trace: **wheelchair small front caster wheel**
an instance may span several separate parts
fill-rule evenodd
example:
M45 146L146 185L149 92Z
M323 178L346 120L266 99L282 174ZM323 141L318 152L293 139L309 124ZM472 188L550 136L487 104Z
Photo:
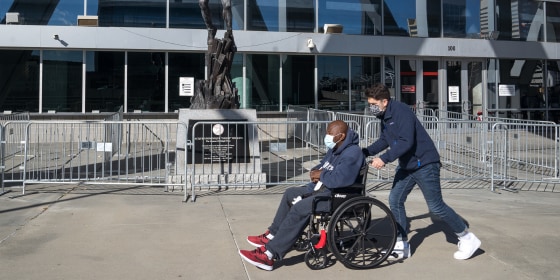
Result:
M327 255L325 250L319 249L315 249L313 248L306 252L305 257L305 262L308 267L313 270L317 270L325 268L327 264Z
M310 248L311 244L308 239L303 238L299 238L295 243L293 248L297 251L302 252L308 251Z

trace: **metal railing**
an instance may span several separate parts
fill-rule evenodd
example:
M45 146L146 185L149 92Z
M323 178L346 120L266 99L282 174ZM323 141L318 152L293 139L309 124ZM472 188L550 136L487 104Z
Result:
M178 186L184 190L184 199L187 200L189 189L194 201L196 191L209 189L250 188L262 189L270 186L304 184L308 182L308 170L319 162L326 151L323 140L327 125L333 120L342 119L360 135L362 148L379 139L382 123L368 115L334 112L303 108L285 121L219 122L222 128L215 130L216 121L198 122L191 127L176 121L162 122L136 121L8 121L0 126L1 185L4 193L4 183L22 183L22 195L27 184L56 183L111 184L128 184L172 187ZM441 179L453 181L480 180L491 181L491 190L500 185L509 190L514 182L559 183L560 134L558 125L546 122L526 121L494 122L490 120L445 119L424 115L416 115L438 148L442 164ZM370 169L369 182L392 182L394 174L395 162L380 170ZM221 137L220 130L229 132Z
M206 121L195 123L189 133L189 141L186 148L188 160L187 176L188 186L191 191L191 198L194 202L197 190L217 189L221 190L230 188L243 189L261 189L269 186L305 184L309 182L308 170L318 164L327 150L323 143L324 135L317 131L325 131L330 121L284 121L280 122L266 121L250 122L245 121L235 122L227 122ZM360 127L356 122L348 122L351 126ZM189 199L186 191L184 200Z
M21 151L21 147L17 147L10 157L19 159L7 164L6 171L16 170L20 172L12 172L10 180L23 182L22 194L25 194L25 184L53 183L122 184L165 186L166 190L170 186L180 186L184 189L184 182L174 182L170 181L176 170L176 135L177 127L185 125L178 122L134 122L112 121L87 122L75 121L43 122L31 121L25 125L25 139L22 144L24 148L23 157Z
M0 123L0 189L0 195L2 195L6 193L4 182L4 172L5 166L3 162L5 150L4 139L4 128Z
M543 183L560 182L559 173L560 142L558 125L542 123L538 124L518 123L494 123L492 127L490 142L492 159L491 172L493 174L491 187L493 191L496 185L502 185L503 189L516 191L510 187L513 182L539 182Z
M0 124L5 124L6 122L13 121L29 121L30 119L30 114L27 112L21 112L23 113L4 114L0 115Z

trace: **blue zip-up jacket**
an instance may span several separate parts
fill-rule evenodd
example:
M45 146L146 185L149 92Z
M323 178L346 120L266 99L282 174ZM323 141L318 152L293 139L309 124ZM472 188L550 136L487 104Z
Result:
M399 158L399 167L405 170L414 170L431 163L435 163L440 162L440 156L432 140L412 110L405 104L391 99L381 120L381 127L382 131L379 139L364 150L365 156L373 156L388 148L386 152L378 157L386 163L392 162Z
M329 191L335 188L347 187L357 182L361 182L361 178L359 174L361 168L365 163L365 157L359 145L359 135L350 129L347 130L346 137L339 147L333 149L329 149L327 153L317 166L316 166L311 169L322 169L320 180ZM306 185L311 194L316 183L311 182Z

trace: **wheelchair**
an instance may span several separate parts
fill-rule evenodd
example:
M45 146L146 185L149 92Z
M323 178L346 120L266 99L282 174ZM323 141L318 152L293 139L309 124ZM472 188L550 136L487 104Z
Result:
M368 269L376 267L387 259L392 253L397 237L397 226L393 215L389 208L379 200L366 195L366 182L369 165L367 163L360 171L361 181L345 188L336 189L330 196L314 198L310 222L306 229L296 243L295 249L299 251L306 251L304 259L307 266L314 270L323 269L329 265L330 259L329 252L339 261L348 268L355 269ZM321 200L331 204L328 212L317 211L316 206Z

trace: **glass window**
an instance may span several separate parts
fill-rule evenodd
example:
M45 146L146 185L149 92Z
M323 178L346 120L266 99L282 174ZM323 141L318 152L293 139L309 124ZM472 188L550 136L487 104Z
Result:
M416 60L400 60L400 74L401 82L400 93L401 91L400 101L407 104L411 106L416 106Z
M482 112L483 104L482 98L483 98L482 90L483 86L482 81L483 67L483 63L480 61L470 61L467 66L468 90L468 99L471 104L471 111L467 113L472 115L476 115L480 112Z
M504 40L535 41L543 41L543 27L544 17L543 2L537 1L514 1L496 0L496 7L497 29L499 32L499 39Z
M77 16L84 14L84 1L68 0L60 0L48 22L48 25L77 26ZM44 12L48 13L48 7L42 10L40 16L45 17ZM44 2L42 1L36 1L39 2Z
M351 76L352 100L352 110L363 111L367 104L367 98L365 95L365 90L374 84L380 82L381 72L381 62L380 58L368 57L351 57Z
M511 95L503 95L498 89L498 108L500 117L529 119L534 120L544 120L545 116L543 108L546 108L546 104L545 91L543 81L543 65L542 61L536 60L517 60L501 59L498 66L499 72L499 85L512 85L515 89L515 93ZM517 108L521 108L519 111Z
M252 0L247 0L247 30L270 31L293 32L314 32L315 28L315 10L314 6L315 0L289 1Z
M244 60L243 54L238 53L233 57L232 65L230 73L232 81L235 87L238 91L238 93L240 100L240 108L249 108L244 105L245 96L251 96L245 93L249 90L249 84L247 80L243 78L243 58Z
M546 15L547 27L547 31L546 40L549 42L560 42L560 3L546 2L546 9L547 13Z
M125 52L100 52L88 51L86 54L86 105L85 112L90 112L97 109L101 112L117 112L124 103L124 76Z
M170 28L177 28L206 29L206 26L203 20L201 10L199 5L199 1L170 1ZM232 28L235 30L243 30L244 12L243 0L231 0L232 18ZM216 27L218 29L226 29L223 16L223 7L220 0L210 0L208 3L212 17L212 22Z
M419 37L441 37L442 13L441 4L441 0L427 0L425 10L422 6L422 10L420 13L418 10L419 7L417 5L417 12L418 18L424 17L426 18L427 26L425 26L420 29L421 33ZM423 31L427 29L427 35L425 31Z
M461 94L461 67L462 62L457 60L458 61L452 61L450 60L446 62L446 65L447 89L445 91L447 98L447 111L451 112L462 113Z
M342 56L318 56L317 59L318 85L319 109L336 110L349 110L349 104L350 100L348 79L349 75L349 58Z
M439 92L438 87L438 61L424 60L423 63L423 93L424 109L431 109L435 110L438 109L438 96Z
M46 112L53 109L57 112L81 112L82 102L82 77L83 53L80 51L43 51L43 80L42 85L43 106L42 111Z
M169 112L172 112L184 108L189 108L191 104L191 97L179 96L179 77L192 77L196 80L205 80L205 75L204 71L205 63L204 59L205 54L201 53L168 53L169 88L168 92Z
M99 0L98 11L99 26L124 27L147 27L166 28L166 20L167 0L135 1L105 1Z
M547 74L548 78L547 91L547 96L546 100L548 104L547 103L547 107L549 111L546 119L550 121L554 121L556 123L560 123L560 61L556 60L552 60L547 62Z
M284 55L282 63L282 91L283 105L315 105L314 84L314 60L314 56L294 55Z
M0 111L8 110L14 112L38 112L39 104L39 64L40 58L39 51L27 50L0 50Z
M441 25L441 0L427 0L423 1L407 0L386 0L384 10L384 35L419 37L440 37Z
M393 56L386 56L384 62L384 72L385 80L383 81L388 88L391 93L391 97L395 99L395 88L396 84L395 69L395 57Z
M98 1L94 0L87 0L87 9L85 14L88 15L97 15L98 11Z
M5 17L7 12L10 12L10 8L12 5L13 1L0 1L0 24L6 24L6 17Z
M280 60L278 55L251 54L246 56L246 68L248 83L245 94L241 97L244 108L255 108L260 111L279 111L279 81L279 72Z
M156 112L164 112L165 102L164 98L165 90L165 53L159 52L128 52L127 83L127 111L132 112L136 110Z
M73 26L77 25L77 16L83 14L84 10L84 1L68 0L53 1L56 3L55 5L52 1L36 1L0 1L0 14L3 19L2 23L6 23L5 12L15 13L19 13L19 20L18 24L35 25L52 25ZM14 18L9 18L9 22Z
M467 1L443 0L443 21L444 37L454 37L458 38L475 37L480 33L480 1Z
M386 0L384 8L384 35L405 36L409 36L409 27L411 23L412 25L414 36L416 36L416 29L414 21L416 17L415 8L416 4L416 0Z
M368 0L364 1L358 0L338 0L334 1L319 1L319 32L324 33L324 24L336 24L342 26L342 33L348 34L367 35L374 35L381 34L381 0Z

